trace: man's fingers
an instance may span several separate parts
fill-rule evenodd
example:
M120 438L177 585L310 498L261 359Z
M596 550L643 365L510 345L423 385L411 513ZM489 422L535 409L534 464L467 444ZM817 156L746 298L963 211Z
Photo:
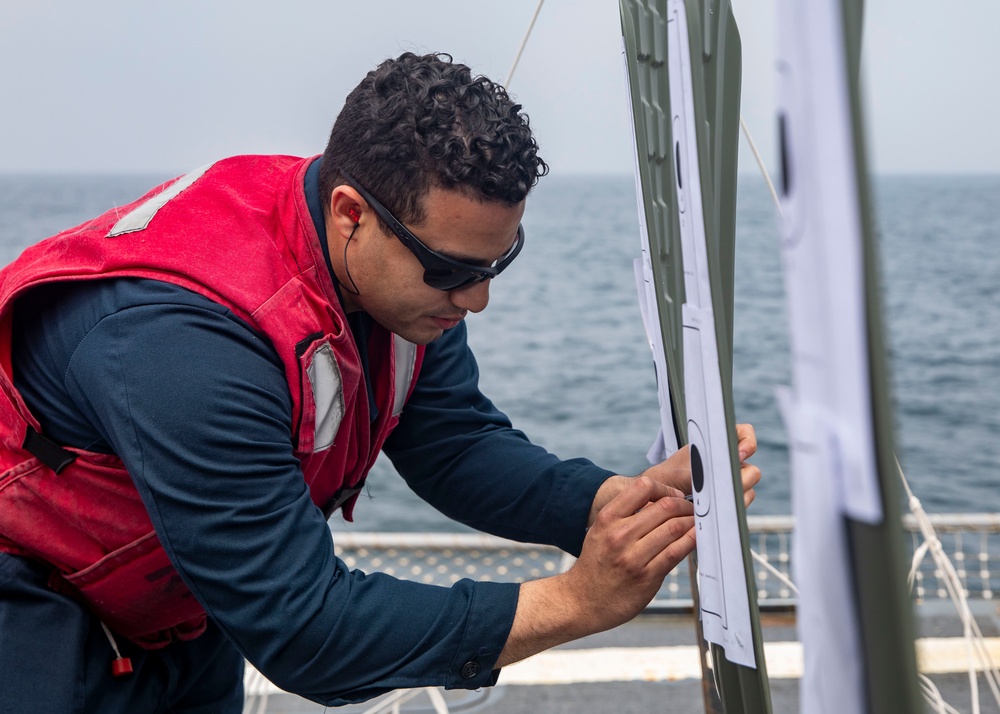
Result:
M690 489L690 446L685 446L672 454L664 461L653 465L641 474L660 483L666 484L685 491Z
M681 538L694 527L693 503L677 498L665 498L652 503L633 516L630 525L637 537L636 545L638 557L646 564L653 560L663 550Z
M752 456L757 451L757 441L754 427L750 424L736 424L736 431L738 442L738 450L740 461L744 461Z
M643 498L646 491L663 489L653 487L629 489L632 500L624 493L602 510L590 534L604 544L609 553L614 553L616 558L623 558L622 562L632 562L630 567L645 570L649 564L660 552L685 535L694 525L693 504L682 498L667 496L641 503L639 508L631 508Z
M683 498L683 493L672 487L662 484L644 476L640 476L613 499L601 510L601 514L606 514L611 517L624 518L634 514L651 502L667 497L678 497Z
M761 471L756 465L750 464L743 464L741 467L741 479L744 491L745 491L754 487L761 481Z
M663 577L694 551L696 544L696 534L694 516L674 519L660 527L668 530L670 540L652 556L647 567ZM675 532L674 528L681 529Z
M693 503L680 496L672 495L649 503L634 513L632 520L642 532L648 533L663 523L671 519L688 516L693 516Z

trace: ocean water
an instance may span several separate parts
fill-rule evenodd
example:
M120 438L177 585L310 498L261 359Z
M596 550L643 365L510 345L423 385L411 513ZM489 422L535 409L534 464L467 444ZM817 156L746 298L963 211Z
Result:
M545 178L531 198L524 222L528 241L521 255L491 287L491 304L484 313L469 317L470 339L481 367L483 391L534 441L563 457L583 456L617 472L634 474L646 467L645 454L656 433L658 416L652 363L639 316L631 267L640 242L632 177L551 177ZM1000 511L1000 478L993 450L1000 442L1000 377L1000 177L889 177L875 181L884 311L890 354L890 388L895 409L897 451L917 496L931 512ZM737 420L754 423L759 439L757 462L765 475L751 513L768 514L789 512L787 437L777 411L775 389L790 382L787 331L775 212L766 189L757 176L745 176L739 185L733 385ZM0 262L7 263L27 244L132 199L166 176L34 177L0 176ZM383 458L369 477L368 497L359 502L352 530L463 530L415 497Z

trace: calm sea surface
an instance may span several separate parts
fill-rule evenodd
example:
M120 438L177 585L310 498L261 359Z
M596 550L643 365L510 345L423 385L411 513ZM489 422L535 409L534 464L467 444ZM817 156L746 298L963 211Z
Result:
M583 456L622 473L638 473L657 430L657 409L652 364L638 312L631 266L640 245L632 177L554 177L545 178L530 201L525 220L527 243L521 255L492 287L490 308L469 320L471 340L481 366L483 390L535 441L563 457ZM1000 177L885 177L876 182L882 277L900 460L916 492L930 512L1000 511L1000 475L994 450L1000 440ZM755 424L761 445L755 460L765 473L752 513L788 513L789 499L786 435L776 407L775 388L790 382L786 321L774 209L761 180L749 176L741 180L738 210L735 322L734 389L737 419ZM27 244L134 198L165 177L5 177L0 177L0 262L6 264ZM387 462L380 461L370 479L370 498L359 503L355 530L462 530L413 496Z

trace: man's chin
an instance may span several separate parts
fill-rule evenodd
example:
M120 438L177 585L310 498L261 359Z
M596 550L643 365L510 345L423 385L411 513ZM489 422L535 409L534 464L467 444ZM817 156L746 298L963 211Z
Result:
M425 328L421 329L411 328L406 330L402 330L396 333L405 340L417 345L425 346L438 339L444 334L444 330L437 328Z
M431 317L408 322L402 325L397 325L395 329L387 325L382 326L412 343L419 345L426 345L438 339L447 331L461 324L462 320L445 320Z
M439 331L436 335L419 339L409 340L411 343L418 345L425 346L437 340L443 335L443 331Z

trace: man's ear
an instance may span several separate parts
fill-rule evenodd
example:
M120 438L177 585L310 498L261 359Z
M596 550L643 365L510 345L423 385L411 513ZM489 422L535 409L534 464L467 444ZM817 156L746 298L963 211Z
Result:
M331 193L329 205L328 232L334 231L342 236L345 241L351 234L357 224L361 221L367 206L358 193L348 185L341 185L334 188Z

